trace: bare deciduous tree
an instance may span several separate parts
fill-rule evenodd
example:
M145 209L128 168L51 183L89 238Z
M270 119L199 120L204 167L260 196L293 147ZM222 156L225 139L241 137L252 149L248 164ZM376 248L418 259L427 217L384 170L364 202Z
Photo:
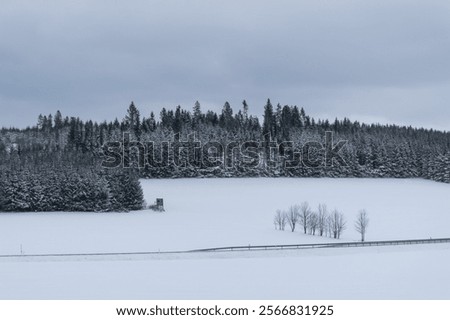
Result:
M327 210L327 206L324 204L319 204L318 208L317 217L317 225L318 231L320 236L323 236L325 232L326 234L327 218L328 214Z
M308 202L303 202L300 206L300 217L299 222L303 227L304 232L306 235L311 212L311 210L309 206Z
M346 228L346 222L344 217L342 213L335 209L332 213L328 220L330 235L331 236L336 239L339 239L343 232Z
M287 216L287 223L288 223L290 227L292 232L296 231L295 230L296 224L298 223L299 219L299 209L298 205L294 205L289 208L289 209L286 216Z
M277 210L275 215L274 220L275 229L284 230L287 223L287 215L285 211Z
M281 230L280 223L281 214L281 210L277 210L275 214L273 219L273 223L275 227L275 230L279 229L280 230Z
M361 237L361 241L364 242L365 240L365 236L369 221L368 215L365 209L363 209L359 211L356 222L355 223L355 228L358 233L360 233Z
M318 227L318 214L315 212L311 212L310 215L308 223L309 229L310 234L315 235L316 231Z

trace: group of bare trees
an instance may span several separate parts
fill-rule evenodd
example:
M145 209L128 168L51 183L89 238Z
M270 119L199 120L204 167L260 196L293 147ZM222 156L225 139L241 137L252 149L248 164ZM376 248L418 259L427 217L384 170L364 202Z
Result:
M338 240L347 226L347 223L343 213L336 209L329 212L327 208L326 204L319 204L316 210L311 209L308 202L304 202L299 205L293 205L287 210L277 210L274 219L275 230L276 229L284 231L287 225L293 233L297 226L301 227L304 234L324 236L330 237ZM365 241L365 236L369 220L366 210L361 210L358 215L355 225L355 229L361 236L361 241Z

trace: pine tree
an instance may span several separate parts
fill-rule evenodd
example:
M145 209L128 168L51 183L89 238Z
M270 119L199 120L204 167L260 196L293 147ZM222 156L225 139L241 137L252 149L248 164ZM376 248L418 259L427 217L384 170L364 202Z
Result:
M181 106L177 106L175 113L175 115L172 128L174 133L181 133L183 121L182 120Z
M135 106L133 101L132 101L127 111L127 115L125 116L124 123L126 129L133 133L136 138L136 139L140 140L141 134L141 126L140 113L136 106Z
M57 111L54 118L54 127L56 130L60 130L63 126L63 120L61 112L58 109Z
M233 111L229 103L227 102L226 101L223 107L222 112L219 118L219 123L221 127L227 129L227 130L231 130L234 128L234 124Z
M194 130L198 128L200 123L202 122L202 119L203 115L202 115L200 103L197 101L196 101L193 108L193 122L192 120L193 128Z
M262 134L263 134L265 140L269 140L273 137L275 137L275 133L276 121L273 110L273 107L270 101L270 99L268 99L266 104L264 108L264 113L263 130Z
M246 100L243 100L242 104L243 106L243 116L245 125L247 124L249 115L248 114L249 108L247 103Z

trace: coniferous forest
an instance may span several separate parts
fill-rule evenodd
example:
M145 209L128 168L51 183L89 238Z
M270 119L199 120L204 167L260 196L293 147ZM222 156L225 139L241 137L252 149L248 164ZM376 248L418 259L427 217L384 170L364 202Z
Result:
M198 101L188 110L177 107L172 110L162 109L158 115L140 110L132 103L124 113L124 118L108 122L83 121L76 117L64 116L58 111L53 115L40 115L36 125L24 129L2 128L0 136L0 211L120 211L139 210L145 206L138 178L225 177L369 177L378 178L423 178L450 184L450 133L427 129L375 124L368 125L344 118L332 121L311 118L303 108L278 104L273 106L269 99L263 109L262 120L250 114L247 102L234 109L226 101L221 112L203 111ZM334 146L340 141L346 141L339 150L341 161L327 162L323 144L328 132L333 134Z

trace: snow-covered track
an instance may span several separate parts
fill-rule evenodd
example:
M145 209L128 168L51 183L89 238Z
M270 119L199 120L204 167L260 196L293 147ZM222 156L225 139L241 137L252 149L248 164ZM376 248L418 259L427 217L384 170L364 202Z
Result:
M342 242L326 243L304 244L280 245L259 245L219 247L180 251L159 251L137 252L120 252L98 253L67 253L45 254L31 254L9 255L0 255L0 259L17 258L75 258L92 258L123 257L132 259L138 257L150 256L182 254L205 253L224 252L253 251L276 250L293 250L308 249L331 248L369 247L380 246L388 246L411 245L427 244L450 243L450 238L438 238L434 239L422 239L400 240L371 241L363 242Z
M31 254L9 255L0 255L0 259L3 258L48 258L63 258L65 257L70 258L75 257L73 258L80 257L109 257L107 256L113 257L124 256L122 257L131 256L143 256L148 255L171 254L176 254L187 253L191 251L149 251L147 252L115 252L93 253L72 253L38 254Z

